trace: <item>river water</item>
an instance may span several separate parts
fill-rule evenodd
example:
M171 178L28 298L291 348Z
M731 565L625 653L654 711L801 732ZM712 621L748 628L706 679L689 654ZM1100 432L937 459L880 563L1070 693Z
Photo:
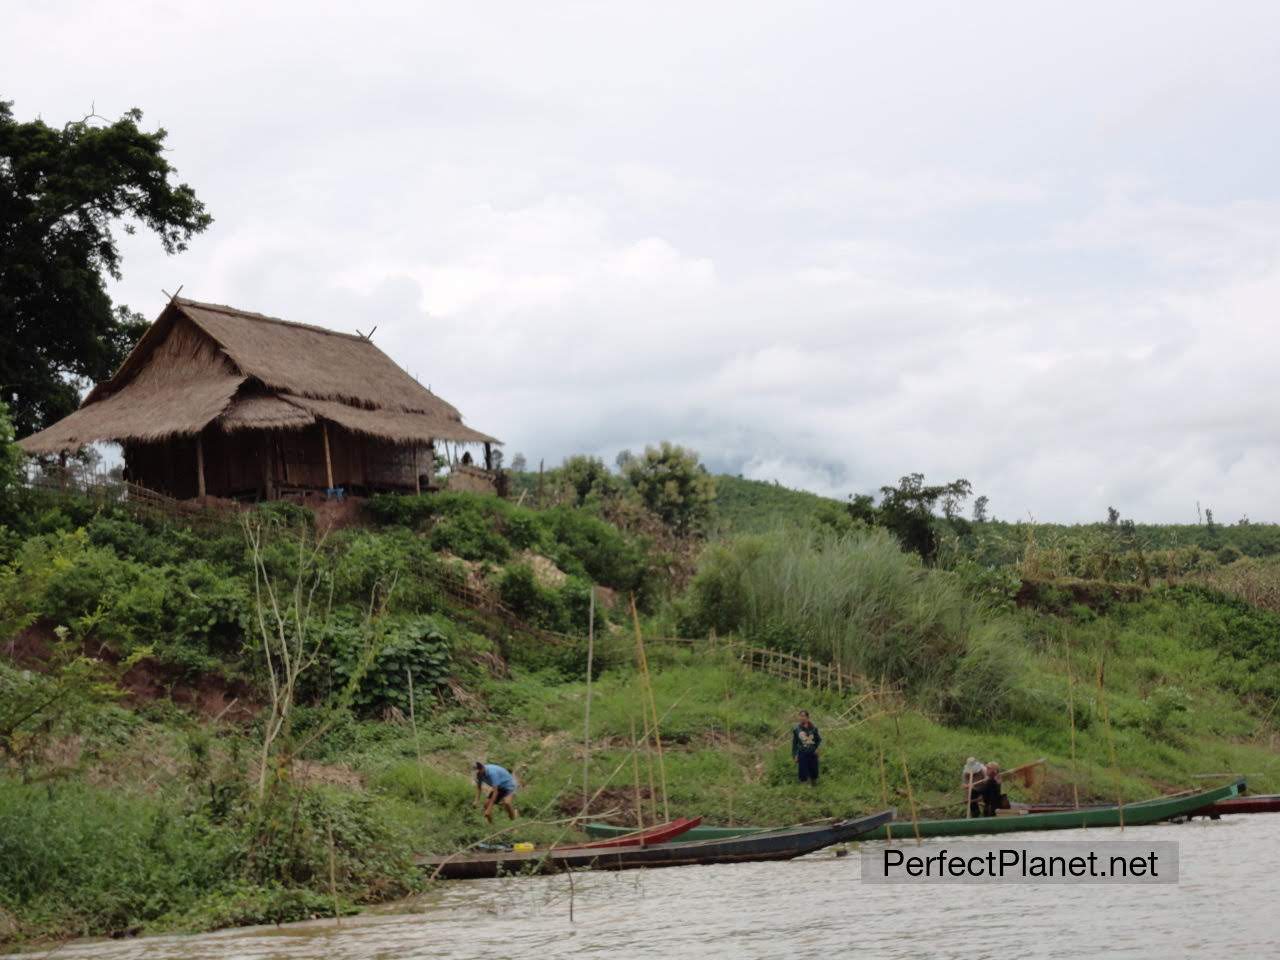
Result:
M68 944L45 957L111 960L380 960L384 958L519 958L541 960L586 956L641 958L831 957L846 954L859 958L994 958L1024 960L1102 956L1131 958L1280 956L1280 916L1275 895L1280 874L1280 813L1136 828L1003 835L1000 839L1174 840L1180 844L1180 880L1177 885L977 884L884 885L860 883L860 857L823 852L795 861L576 875L572 891L566 877L457 882L416 900L358 917L273 927L248 928L195 936Z

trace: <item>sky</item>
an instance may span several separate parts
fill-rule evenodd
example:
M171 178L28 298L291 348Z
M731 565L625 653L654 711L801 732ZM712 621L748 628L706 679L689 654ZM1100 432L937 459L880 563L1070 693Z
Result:
M182 255L166 256L153 235L128 237L114 299L156 317L169 292L350 332L361 329L402 366L535 466L581 452L606 458L666 439L694 447L710 468L844 498L918 471L937 483L965 476L1000 519L1099 521L1111 505L1138 521L1196 522L1198 503L1221 521L1280 521L1280 122L1280 5L1272 2L1046 3L526 3L175 3L0 0L0 94L20 118L62 123L93 111L112 118L135 106L168 133L169 158L216 220Z

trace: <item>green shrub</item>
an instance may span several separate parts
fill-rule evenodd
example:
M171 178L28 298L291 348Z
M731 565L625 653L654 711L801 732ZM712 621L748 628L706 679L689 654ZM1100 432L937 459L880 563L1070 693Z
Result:
M450 552L464 559L503 562L511 555L511 547L495 528L491 520L478 511L462 512L440 518L431 529L430 542L433 549Z

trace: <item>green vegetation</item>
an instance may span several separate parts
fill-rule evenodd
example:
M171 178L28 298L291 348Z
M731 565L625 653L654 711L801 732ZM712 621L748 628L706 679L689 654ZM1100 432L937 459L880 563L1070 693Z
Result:
M632 771L631 728L643 725L627 594L636 593L648 636L693 636L693 642L648 644L671 814L702 814L713 822L780 823L907 803L904 760L921 815L956 812L958 768L970 754L1012 765L1047 758L1046 798L1135 799L1194 784L1198 772L1246 771L1255 790L1280 789L1275 703L1280 701L1280 616L1273 605L1276 563L1146 535L1142 526L1032 527L932 517L937 548L931 562L901 548L895 529L842 503L728 477L718 483L718 540L694 540L646 510L635 486L586 457L565 465L542 510L472 494L372 498L365 526L325 533L305 509L272 503L200 534L71 497L11 492L0 514L0 764L0 936L18 942L93 934L188 930L345 912L422 888L413 854L453 851L485 839L553 842L578 836L567 821L583 808L581 743L591 583L597 584L589 810L619 821L662 816L661 775L643 756ZM747 668L731 653L736 639L832 663L866 679L856 691L808 690ZM479 815L468 765L479 756L507 765L521 781L519 822L488 827ZM817 791L795 785L787 730L798 707L809 707L824 733L823 782ZM697 557L685 582L675 556Z
M745 479L740 476L717 475L717 527L725 535L768 533L779 527L805 526L815 522L833 526L840 525L847 514L845 505L838 501L804 491L793 490L779 484Z

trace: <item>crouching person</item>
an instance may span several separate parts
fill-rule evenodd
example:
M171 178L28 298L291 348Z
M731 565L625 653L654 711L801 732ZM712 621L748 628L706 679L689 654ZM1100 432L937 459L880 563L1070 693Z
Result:
M505 768L496 764L487 764L481 761L475 761L474 768L478 801L484 794L484 789L488 787L488 793L485 799L483 813L486 820L492 824L494 804L501 804L513 821L518 815L513 802L513 796L518 788L518 784L513 775Z

